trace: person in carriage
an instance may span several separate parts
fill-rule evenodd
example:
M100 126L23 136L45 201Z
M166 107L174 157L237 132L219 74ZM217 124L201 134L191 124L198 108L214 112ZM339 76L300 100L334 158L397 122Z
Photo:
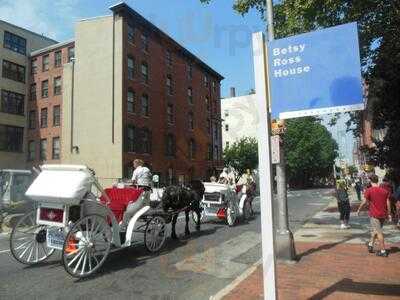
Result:
M133 162L134 171L132 177L132 184L145 191L151 191L152 187L151 188L152 182L152 175L149 169L144 165L144 161L140 159L135 159ZM120 224L121 231L126 231L129 221L140 209L149 204L146 197L140 197L137 201L129 203L124 213L121 225Z

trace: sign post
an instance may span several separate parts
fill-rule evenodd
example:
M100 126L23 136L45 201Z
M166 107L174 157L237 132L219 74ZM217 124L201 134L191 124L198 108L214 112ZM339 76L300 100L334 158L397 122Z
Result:
M253 49L256 95L259 116L258 139L262 241L262 255L264 282L264 299L276 299L276 267L275 263L276 235L273 224L272 181L271 138L271 112L270 103L272 103L272 117L282 119L318 115L330 113L351 111L364 109L358 39L356 22L278 40L270 40L267 48L263 33L253 33ZM274 161L284 161L284 157L274 156ZM282 206L280 211L287 210L287 206ZM273 31L268 33L273 38ZM287 223L279 226L287 227Z
M262 239L262 258L264 282L264 299L276 299L276 274L275 251L275 231L273 225L272 171L271 156L271 128L269 102L269 91L267 69L267 58L265 38L263 33L253 33L253 51L255 78L255 82L257 105L259 115L258 138L259 171L260 177L260 195L261 217Z

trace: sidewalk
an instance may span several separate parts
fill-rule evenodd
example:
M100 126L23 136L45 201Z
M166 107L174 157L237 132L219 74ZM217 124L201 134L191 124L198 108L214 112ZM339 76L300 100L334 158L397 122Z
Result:
M390 249L390 254L388 258L377 257L367 252L365 244L369 237L369 221L366 212L361 217L352 212L350 223L353 227L348 230L339 230L339 215L336 208L336 200L333 200L329 207L317 214L294 235L299 262L295 264L277 263L278 293L280 299L400 299L400 230L391 225L385 226L384 230L387 241L386 247ZM263 289L262 266L260 265L253 273L241 282L227 295L222 299L227 300L242 300L263 299ZM352 202L353 212L358 207L358 203Z

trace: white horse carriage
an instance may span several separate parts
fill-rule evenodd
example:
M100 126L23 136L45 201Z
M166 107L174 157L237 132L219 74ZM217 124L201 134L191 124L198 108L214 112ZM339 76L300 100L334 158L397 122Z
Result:
M151 252L158 252L163 246L166 239L166 225L170 220L170 216L162 211L152 208L150 197L151 192L136 188L112 188L104 190L95 178L92 170L85 166L65 165L44 165L41 172L26 192L26 196L35 202L35 210L22 217L13 228L10 238L10 250L15 259L21 263L30 265L37 264L46 260L57 250L62 252L62 263L66 271L74 277L81 278L89 276L96 272L104 263L110 252L128 247L134 244L133 239L135 233L144 233L144 245ZM144 196L145 205L129 220L126 232L121 232L120 226L127 203L140 199Z
M203 222L207 219L225 220L229 226L234 226L239 219L247 220L251 218L253 214L252 203L252 199L248 194L248 189L246 185L234 186L211 182L204 182L205 192L201 204L202 209L200 222ZM193 212L192 217L195 223L197 221L197 216Z

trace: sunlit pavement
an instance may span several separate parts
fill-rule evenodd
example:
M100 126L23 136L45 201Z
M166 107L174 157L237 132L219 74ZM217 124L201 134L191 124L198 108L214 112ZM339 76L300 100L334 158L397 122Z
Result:
M234 227L229 227L223 223L209 223L203 224L200 232L196 232L191 221L191 228L192 234L190 238L177 241L168 239L165 248L159 255L149 256L144 247L140 245L111 254L102 268L95 276L85 280L77 280L68 276L60 263L60 255L56 254L47 262L39 266L31 267L23 266L12 259L8 250L8 242L7 237L0 235L0 299L23 299L30 298L53 299L89 298L106 299L114 298L123 299L206 299L215 294L260 259L261 251L259 200L255 199L254 203L256 214L255 218L247 223L240 223ZM300 227L305 221L327 205L331 199L328 190L308 190L304 191L291 191L288 196L290 223L294 231ZM182 219L178 223L177 232L182 235L184 231L184 224ZM143 238L139 235L138 240Z

